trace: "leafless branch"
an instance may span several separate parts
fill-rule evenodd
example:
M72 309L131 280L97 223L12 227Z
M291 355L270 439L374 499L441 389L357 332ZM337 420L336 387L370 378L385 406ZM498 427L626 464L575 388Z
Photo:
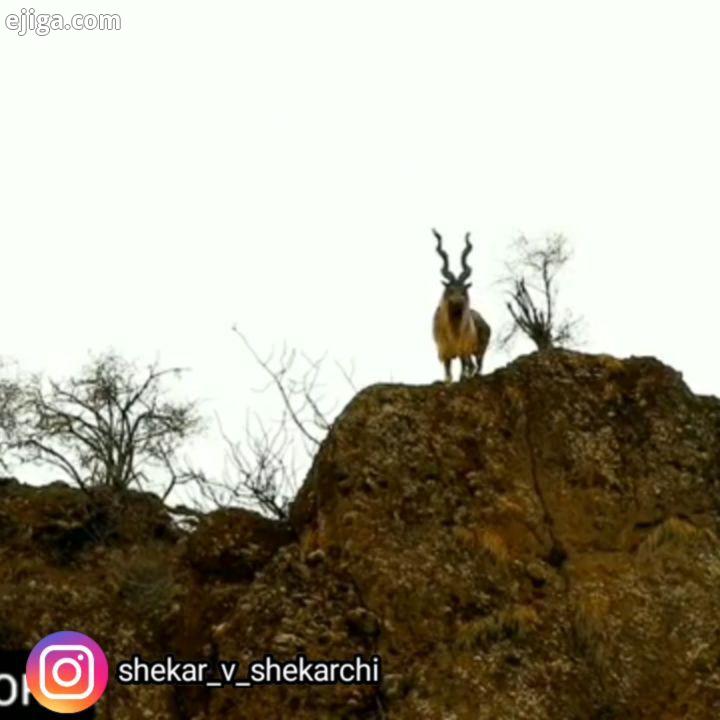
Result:
M509 348L518 333L526 335L541 351L578 341L579 321L568 312L560 319L557 313L557 276L571 257L567 241L562 235L554 235L545 239L544 243L533 243L523 236L515 242L515 257L506 264L507 275L500 280L507 288L509 299L506 305L513 321L499 337L499 346L504 349Z
M262 357L237 327L232 328L269 379L268 385L261 392L274 386L282 402L282 418L268 425L255 415L247 419L244 438L238 442L231 440L225 432L219 419L218 424L226 446L226 468L220 480L198 475L196 479L201 496L213 506L223 507L237 505L259 509L266 514L279 519L287 519L290 502L298 490L300 478L295 452L298 442L303 445L307 458L311 458L330 428L336 408L327 406L323 399L320 382L325 357L314 359L284 345L278 356L272 352ZM355 391L350 374L338 365L350 387Z
M306 424L302 422L295 407L295 399L292 392L293 388L288 389L284 379L292 365L295 355L291 353L289 360L281 363L279 368L275 369L271 368L268 360L263 360L248 341L244 334L234 326L233 330L241 339L256 361L265 371L281 396L284 404L288 411L293 422L300 433L310 442L317 446L322 441L307 430Z

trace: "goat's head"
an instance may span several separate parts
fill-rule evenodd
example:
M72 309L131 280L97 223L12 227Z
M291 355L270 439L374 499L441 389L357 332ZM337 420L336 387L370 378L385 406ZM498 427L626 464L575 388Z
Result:
M465 234L465 247L461 256L462 271L457 277L450 271L448 255L442 248L442 236L434 229L432 229L437 241L436 250L443 262L441 270L444 285L443 302L447 303L450 313L460 315L469 305L468 289L472 286L468 281L472 270L466 261L473 247L470 241L470 233Z

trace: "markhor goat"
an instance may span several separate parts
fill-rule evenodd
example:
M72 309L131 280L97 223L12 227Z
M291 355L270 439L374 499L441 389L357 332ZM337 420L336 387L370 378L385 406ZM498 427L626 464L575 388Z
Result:
M439 358L444 365L446 382L452 382L451 362L453 358L459 358L461 363L461 379L481 373L483 358L489 344L491 333L490 327L478 312L470 308L468 292L471 269L467 262L468 256L472 249L469 232L465 237L465 247L461 256L462 272L457 278L449 269L449 262L447 254L442 248L442 239L439 233L433 229L437 242L436 250L443 260L442 272L445 289L440 303L434 315L433 334L438 350Z

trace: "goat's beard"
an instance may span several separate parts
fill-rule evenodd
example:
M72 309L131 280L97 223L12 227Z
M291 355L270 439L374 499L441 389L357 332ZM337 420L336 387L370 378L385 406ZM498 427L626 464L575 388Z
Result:
M448 314L450 319L455 322L459 322L464 314L465 308L464 304L458 303L449 303L448 310Z

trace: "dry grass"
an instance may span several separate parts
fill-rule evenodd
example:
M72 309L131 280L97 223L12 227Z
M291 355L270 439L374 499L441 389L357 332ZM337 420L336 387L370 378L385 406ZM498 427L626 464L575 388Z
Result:
M669 550L678 549L686 552L688 546L709 541L717 545L717 538L712 531L706 528L700 528L685 520L675 517L671 517L650 531L638 548L638 556L646 558L662 550Z
M485 648L495 642L505 639L525 639L540 625L540 619L534 608L528 605L518 605L510 608L501 610L486 617L466 623L459 629L457 637L459 646L463 649Z
M505 568L510 561L510 553L506 542L502 535L492 528L465 527L456 529L455 535L458 542L471 552L483 554L499 567Z
M574 636L578 649L596 663L602 662L604 655L604 648L606 643L608 622L610 615L610 602L608 597L598 592L592 592L578 597L572 619Z
M509 553L507 545L504 539L499 533L494 530L485 528L478 533L478 546L484 552L497 564L503 566L507 564L509 560Z

